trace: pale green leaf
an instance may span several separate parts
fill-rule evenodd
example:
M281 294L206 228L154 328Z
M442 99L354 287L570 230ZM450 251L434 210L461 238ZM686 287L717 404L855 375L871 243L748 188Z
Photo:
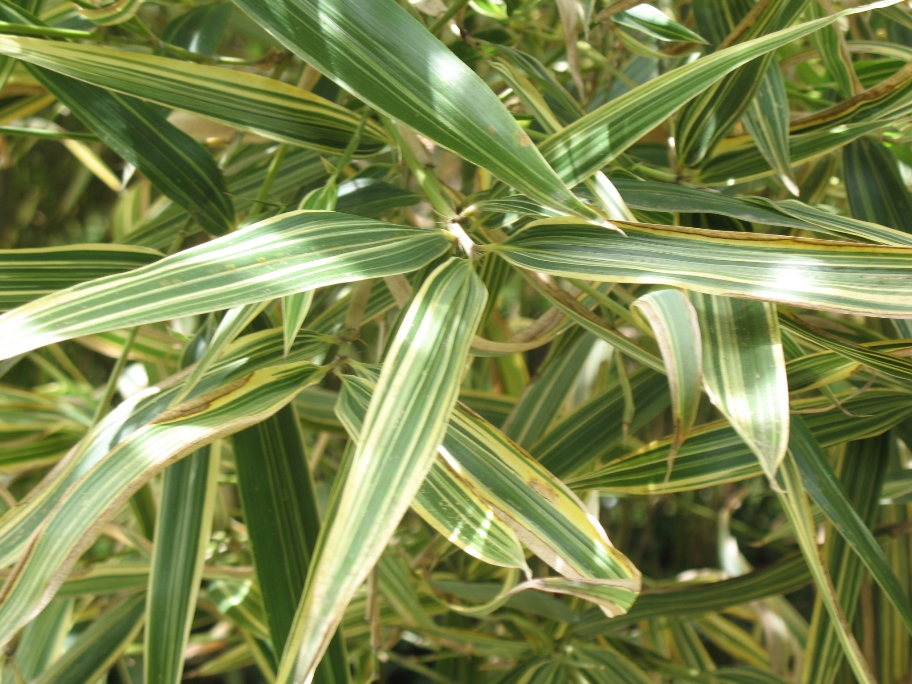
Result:
M684 294L678 290L666 289L652 292L637 299L632 306L642 313L649 322L661 351L669 383L674 421L674 432L675 442L672 451L676 451L685 440L696 419L700 401L703 378L703 347L712 344L701 341L701 323L698 319L697 311ZM673 454L669 461L669 472L673 467Z

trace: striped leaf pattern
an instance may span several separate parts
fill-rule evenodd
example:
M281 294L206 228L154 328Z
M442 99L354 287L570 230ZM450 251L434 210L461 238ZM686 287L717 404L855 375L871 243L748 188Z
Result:
M775 306L768 303L691 293L691 299L698 317L703 341L703 373L708 396L759 459L762 469L769 479L773 479L787 449L790 423L788 389L784 357Z
M0 250L0 309L6 311L53 292L87 281L139 268L157 261L163 255L152 249L125 245L88 244L34 249Z
M188 680L335 684L386 681L559 684L906 682L912 671L912 364L912 174L912 14L905 0L661 0L238 0L153 4L137 0L3 0L0 4L0 658L0 684Z
M452 258L439 267L420 289L401 322L399 330L387 354L374 399L365 417L361 437L347 470L349 477L339 486L332 514L322 529L308 577L278 673L278 681L311 680L344 608L373 566L426 476L458 392L457 377L478 324L488 293L467 262ZM423 428L417 432L409 428L419 425Z
M330 153L342 151L359 123L359 116L318 96L276 80L239 71L97 46L74 44L25 37L0 35L0 53L91 84L162 105L194 113L222 123L278 140ZM387 139L379 125L372 123L367 127L361 154L375 152Z
M167 258L145 268L79 285L33 302L0 317L0 336L11 341L3 345L2 355L6 358L55 341L97 332L223 309L334 283L412 271L444 252L451 244L442 232L386 224L333 212L291 212L260 222L224 237ZM118 292L117 302L111 302L111 292Z
M285 45L367 103L496 175L503 181L552 208L600 222L600 217L571 194L487 85L392 0L285 0L280 4L258 0L239 0L236 4L275 35ZM430 91L436 95L431 100L423 96Z
M94 539L92 532L98 530L100 520L113 516L121 503L157 472L197 447L263 419L289 401L302 387L319 379L323 372L309 364L292 364L254 373L217 391L178 405L132 435L99 461L68 490L39 528L0 591L1 642L6 643L20 626L51 599L58 584Z
M676 451L683 442L696 419L701 395L701 386L703 379L703 343L701 335L701 322L698 318L698 312L683 293L677 290L668 289L655 291L638 299L633 305L650 323L661 351L667 373L674 417L674 428L675 442L672 452ZM673 455L669 462L669 471L673 464Z
M460 404L451 417L438 459L448 478L459 480L485 502L528 548L563 576L529 580L517 587L580 596L596 603L609 616L622 614L628 610L640 589L640 574L627 558L614 549L602 528L586 514L583 505L559 480L485 421ZM364 411L373 388L365 382L348 380L350 402L343 405L352 413Z
M626 237L598 227L557 220L543 220L518 231L505 242L483 247L519 266L561 276L618 282L668 284L708 294L747 297L811 308L897 318L912 316L912 300L902 286L912 269L912 251L897 247L891 248L803 239L697 230L614 222L625 230Z

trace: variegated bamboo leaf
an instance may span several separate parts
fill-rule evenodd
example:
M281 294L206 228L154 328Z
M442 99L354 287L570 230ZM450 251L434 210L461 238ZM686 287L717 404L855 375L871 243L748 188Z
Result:
M262 0L237 0L236 4L267 29L287 47L367 103L492 173L502 180L553 209L601 222L601 217L577 199L561 181L489 87L460 60L392 0L286 0L280 5Z
M0 250L0 310L6 311L53 292L90 280L128 271L148 265L160 259L162 255L155 250L127 245L116 245L88 244L32 249Z
M511 235L505 242L483 246L482 250L495 252L515 265L560 276L603 281L666 284L709 294L744 297L825 310L898 318L912 316L912 297L905 294L904 284L912 269L912 249L897 247L884 247L815 240L614 222L625 230L626 237L596 226L578 224L563 218L539 221Z
M416 269L447 250L451 243L441 231L409 228L331 212L304 212L281 214L205 244L181 252L141 269L79 285L30 303L0 317L0 356L6 358L56 341L97 332L223 309L335 283L394 274Z
M612 546L600 524L589 514L576 496L559 480L492 426L458 403L439 451L439 459L449 478L459 479L494 511L532 551L563 576L532 579L517 586L513 592L529 589L580 596L596 603L608 615L620 615L628 610L640 589L640 574L630 561ZM348 379L349 401L343 404L344 410L354 413L366 411L373 387L365 381Z
M397 334L387 354L375 396L365 417L361 438L347 471L349 477L337 485L337 503L323 528L279 669L277 682L311 681L346 606L379 557L430 468L458 392L458 378L485 304L486 291L467 261L450 260L436 270L421 287L401 321Z
M102 458L73 484L41 523L0 592L0 643L6 643L14 633L51 599L62 581L84 551L93 541L103 521L110 519L128 497L160 470L194 449L263 419L291 400L300 389L322 377L323 371L313 365L297 363L255 372L214 392L192 399L161 414L151 423L139 429Z
M449 541L463 549L467 553L488 563L506 567L527 568L520 542L510 528L497 517L495 511L439 459L435 460L411 505L415 512ZM354 380L349 376L343 376L343 388L336 405L336 412L352 438L358 441L362 429L363 417L370 400L370 392L363 382Z
M219 122L281 141L331 153L343 151L360 120L359 116L318 96L280 81L245 72L99 46L77 44L18 36L3 35L0 39L0 54L4 54L91 84L162 105L194 113ZM367 127L360 155L376 152L387 140L381 126L372 122Z
M695 422L700 401L703 378L703 342L701 338L701 327L697 312L684 294L674 288L652 292L639 298L633 305L650 323L661 351L667 373L674 416L674 441L669 462L669 476L672 469L675 454Z
M723 414L755 454L768 478L773 479L787 449L789 430L789 399L784 357L775 306L765 303L694 293L689 296L696 310L703 340L703 371L707 392L711 401Z
M691 99L737 68L792 41L812 33L849 14L870 10L876 3L788 28L732 46L655 78L584 116L543 143L541 148L546 158L562 178L571 185L588 177L611 161Z

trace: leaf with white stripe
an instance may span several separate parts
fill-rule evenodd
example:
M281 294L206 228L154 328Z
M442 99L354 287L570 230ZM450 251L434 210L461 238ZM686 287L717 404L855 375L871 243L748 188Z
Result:
M569 191L497 96L469 67L393 0L236 0L236 4L292 51L365 102L475 164L491 171L498 178L551 208L600 222L602 218Z
M95 45L87 45L3 34L0 38L0 53L94 85L169 107L193 113L227 125L277 140L330 153L338 153L344 150L361 119L359 115L314 94L286 83L247 72ZM366 125L358 156L376 153L388 140L381 126L372 121Z
M526 568L526 561L519 541L513 532L496 515L494 510L479 497L456 475L439 460L435 459L411 506L428 524L443 535L447 540L463 549L467 553L487 563L504 567ZM364 381L343 375L343 389L336 404L336 414L353 440L359 440L365 413L370 400L370 389Z
M337 283L391 275L415 270L444 253L452 244L444 232L389 224L339 213L302 211L282 214L136 270L84 283L34 301L0 317L0 357L7 358L54 342L113 329L139 325L238 306Z
M361 437L343 480L337 484L332 511L323 527L309 571L307 582L280 665L277 682L310 682L349 601L374 566L429 471L457 397L462 370L488 294L468 261L449 259L424 281L402 318L383 365L376 392L365 417Z
M0 310L6 311L53 292L90 280L128 271L151 264L161 258L162 254L155 250L127 245L87 244L30 249L0 250Z
M135 638L143 624L144 594L140 593L125 598L111 606L77 637L64 654L32 681L36 684L80 684L97 681L104 676Z
M787 94L783 77L778 63L772 62L764 76L755 96L742 119L745 128L752 137L761 153L791 194L797 196L799 192L792 176L790 161L789 142L789 111Z
M598 520L588 512L582 502L555 476L495 428L459 403L451 416L438 459L442 467L449 471L447 477L459 479L493 510L521 541L562 576L530 579L516 587L513 591L530 589L577 596L596 603L606 615L620 615L629 610L640 590L641 574L627 558L612 545ZM342 405L344 412L353 414L351 420L366 411L373 387L362 379L348 378L347 385L349 400Z
M775 306L767 303L690 292L690 298L697 313L703 341L703 371L707 393L711 401L723 414L757 457L768 478L773 479L788 447L789 429L789 399L784 357Z
M859 219L874 222L912 234L912 194L901 177L896 158L878 141L866 137L862 137L846 146L843 151L845 187L852 215Z
M8 643L18 629L47 604L86 549L91 546L104 524L112 518L129 498L158 472L199 447L260 421L274 413L291 400L302 388L319 380L324 370L305 362L272 367L251 373L214 391L197 397L166 411L108 452L69 488L39 526L0 590L0 644Z
M793 423L793 434L789 447L801 476L804 487L813 500L818 503L839 533L857 554L898 613L907 630L912 634L912 608L901 583L891 569L882 548L878 545L873 535L850 502L847 494L819 445L800 417L796 416Z
M495 252L516 266L565 277L610 282L665 284L709 294L750 298L810 308L883 317L912 318L912 293L907 286L912 274L912 249L746 233L614 222L625 231L626 237L594 225L585 225L566 219L549 219L531 224L500 243L481 246L479 250Z
M700 401L703 376L702 345L700 326L696 311L685 294L675 289L657 290L641 297L631 305L644 315L652 328L664 361L671 394L674 428L674 440L669 461L669 476L672 469L675 454L695 422Z
M585 179L607 164L661 123L684 104L739 67L778 48L831 24L839 18L868 10L882 2L846 10L828 17L804 23L735 45L672 70L618 97L579 119L544 142L541 147L543 154L565 182L572 185ZM887 0L891 4L897 0Z

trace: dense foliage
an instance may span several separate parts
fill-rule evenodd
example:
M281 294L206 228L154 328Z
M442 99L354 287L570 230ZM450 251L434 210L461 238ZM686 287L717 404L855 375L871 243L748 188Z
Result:
M0 0L0 396L0 683L212 682L797 683L912 682L912 116L912 4L888 0L865 6L846 0L239 0L230 2Z

